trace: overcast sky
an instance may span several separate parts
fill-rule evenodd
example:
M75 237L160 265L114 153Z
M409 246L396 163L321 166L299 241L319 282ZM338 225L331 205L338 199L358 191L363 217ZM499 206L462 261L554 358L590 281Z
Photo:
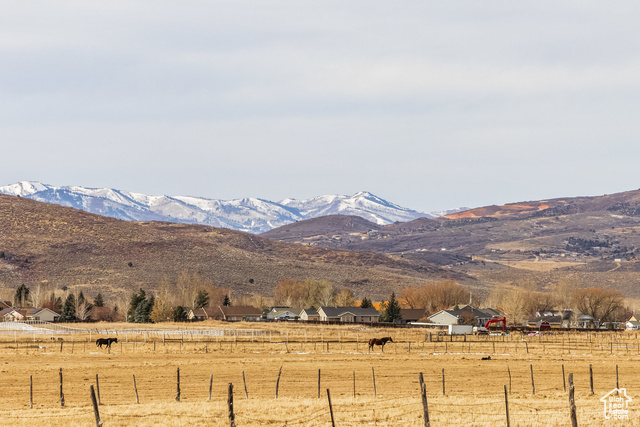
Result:
M4 1L0 20L0 186L28 179L50 184L114 188L151 194L188 195L225 199L255 197L275 200L367 191L404 206L423 211L557 197L611 193L640 187L640 2L541 1L276 1L189 1Z

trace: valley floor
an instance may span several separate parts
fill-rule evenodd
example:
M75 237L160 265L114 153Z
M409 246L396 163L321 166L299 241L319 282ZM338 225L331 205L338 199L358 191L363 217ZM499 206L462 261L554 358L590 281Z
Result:
M118 333L119 340L108 350L95 348L96 325L86 326L86 331L53 338L6 333L0 335L0 417L9 424L43 423L52 426L85 426L95 424L89 389L99 378L101 418L106 426L182 426L229 425L227 400L229 383L233 384L234 408L237 426L282 425L327 426L332 422L326 390L330 392L335 425L424 425L418 373L424 373L431 426L459 425L478 426L506 425L505 385L508 392L509 418L512 426L569 425L568 374L573 373L579 426L638 425L640 410L636 400L640 394L640 340L635 332L533 336L442 337L419 329L404 330L359 329L352 326L319 328L279 323L269 325L270 333L237 335L230 333L215 338L184 333L163 336L133 330L125 335ZM630 398L628 420L605 420L602 397L616 387L616 370L619 384ZM371 353L366 343L371 335L394 337L382 353L378 346ZM226 325L212 327L253 329L257 324ZM64 408L60 404L60 368L63 376ZM178 367L180 371L180 402L176 401ZM33 382L33 409L30 408L30 377ZM154 326L159 330L184 327L179 325ZM590 366L593 373L593 395L590 384Z

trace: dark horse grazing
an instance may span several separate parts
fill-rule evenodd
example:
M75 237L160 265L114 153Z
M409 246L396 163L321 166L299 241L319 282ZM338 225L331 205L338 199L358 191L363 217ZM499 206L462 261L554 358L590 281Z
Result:
M108 348L110 348L112 343L114 342L116 343L118 342L117 338L101 338L96 341L96 346L100 348L102 348L103 345L107 347Z
M378 345L382 347L382 353L384 350L384 345L388 342L393 342L392 338L390 337L386 337L378 339L374 338L370 339L369 344L369 351L373 350L374 345Z

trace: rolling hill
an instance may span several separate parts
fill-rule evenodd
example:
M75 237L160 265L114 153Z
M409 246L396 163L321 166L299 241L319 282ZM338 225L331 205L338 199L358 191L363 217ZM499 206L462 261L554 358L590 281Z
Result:
M381 298L402 287L430 280L451 278L479 287L477 282L465 274L448 271L432 264L383 254L337 250L278 242L238 231L207 226L161 222L145 222L125 221L88 213L77 209L39 202L16 196L0 195L0 287L13 289L23 283L29 286L45 283L52 289L68 288L85 290L90 295L101 292L107 295L122 295L142 287L153 290L164 275L174 278L182 272L197 273L221 286L231 289L235 295L257 293L270 296L275 285L284 278L302 279L313 278L330 280L338 287L349 286L357 295Z
M329 248L384 253L399 256L411 261L435 263L472 276L484 283L494 285L515 284L523 282L535 282L540 289L550 289L560 280L571 280L578 286L600 286L618 289L628 296L640 297L640 189L621 193L592 197L561 198L478 208L433 219L421 218L404 223L396 223L357 233L345 227L327 229L325 224L315 219L297 223L295 233L282 226L263 235L268 238Z

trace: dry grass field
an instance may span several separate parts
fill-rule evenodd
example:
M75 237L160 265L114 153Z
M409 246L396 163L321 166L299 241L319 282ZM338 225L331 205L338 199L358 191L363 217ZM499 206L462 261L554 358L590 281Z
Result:
M336 426L375 425L424 426L418 374L424 372L431 426L467 425L472 426L506 425L505 384L508 390L510 425L515 426L570 425L568 391L564 390L563 373L574 373L578 426L638 425L640 421L640 342L636 333L560 333L542 336L529 336L516 333L506 336L462 337L441 336L423 329L371 329L366 327L244 323L226 324L212 323L193 325L152 325L148 331L123 330L131 325L84 325L79 332L54 337L6 332L0 335L0 416L6 424L44 423L49 426L89 426L95 424L89 389L99 374L101 418L106 426L190 426L229 425L227 414L228 383L233 383L236 426L274 425L327 426L331 421L326 390L330 390ZM616 387L616 365L619 372L619 384L633 400L629 405L629 421L605 420L600 398ZM107 328L118 331L118 341L109 351L96 349L95 340ZM370 353L366 342L373 335L394 337L382 353L378 346ZM201 330L226 330L225 335L198 335ZM65 406L60 406L60 369L62 369ZM176 402L177 388L177 368L180 368L180 402ZM590 393L589 365L593 369L594 395ZM30 408L30 376L33 380L33 408ZM280 367L282 371L276 400L276 384ZM140 403L135 403L134 374ZM535 395L530 380L533 368ZM318 399L318 369L321 393ZM213 376L211 400L208 391Z

